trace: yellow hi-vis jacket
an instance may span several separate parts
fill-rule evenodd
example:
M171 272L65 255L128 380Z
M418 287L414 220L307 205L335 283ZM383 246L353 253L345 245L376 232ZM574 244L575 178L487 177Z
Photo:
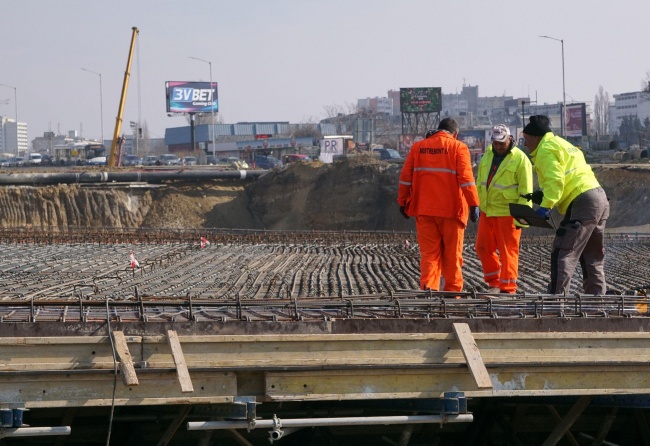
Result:
M479 163L477 181L480 206L480 210L489 217L510 216L509 203L517 203L531 206L530 202L520 196L533 191L533 181L532 166L526 154L515 146L505 157L501 162L488 187L487 182L494 157L492 146L491 144Z
M565 214L570 203L579 195L584 192L600 186L590 166L586 163L583 152L564 139L549 132L542 137L537 148L531 154L532 159L538 178L539 187L543 190L544 196L541 206L549 209L556 206L561 214Z

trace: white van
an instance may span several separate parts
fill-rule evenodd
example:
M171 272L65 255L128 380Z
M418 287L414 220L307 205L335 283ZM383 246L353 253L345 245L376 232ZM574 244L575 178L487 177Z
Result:
M26 161L28 165L40 165L42 161L42 157L40 153L30 153Z

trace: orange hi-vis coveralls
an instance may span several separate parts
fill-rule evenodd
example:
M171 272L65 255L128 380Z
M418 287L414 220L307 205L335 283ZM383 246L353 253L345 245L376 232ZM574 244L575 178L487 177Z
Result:
M494 162L495 154L490 146L479 163L477 179L481 213L479 221L475 248L482 265L485 282L491 287L496 287L507 293L515 293L517 289L519 250L521 227L510 215L509 204L513 202L530 206L530 202L520 196L532 191L533 185L532 164L524 152L514 146L497 167Z
M416 227L421 256L420 269L420 288L438 291L441 274L445 281L444 291L462 291L463 283L461 268L463 263L462 254L464 233L468 217L468 206L478 206L479 202L468 147L447 132L442 130L428 138L413 144L404 164L399 180L398 205L404 207L407 214L416 217Z

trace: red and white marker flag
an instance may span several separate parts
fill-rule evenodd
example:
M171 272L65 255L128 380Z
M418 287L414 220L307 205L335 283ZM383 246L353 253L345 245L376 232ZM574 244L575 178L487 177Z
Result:
M130 265L132 269L135 269L136 267L140 267L140 265L138 261L135 256L133 251L131 251L130 254Z
M200 240L200 248L202 249L208 247L206 246L210 246L210 242L204 237L201 237Z

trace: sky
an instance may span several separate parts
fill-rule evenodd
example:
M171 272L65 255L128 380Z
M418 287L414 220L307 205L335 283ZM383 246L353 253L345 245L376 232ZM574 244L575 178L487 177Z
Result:
M610 95L639 90L650 69L650 2L646 0L552 0L534 2L499 0L192 0L3 0L0 17L0 85L0 107L0 114L14 119L27 123L29 140L48 131L66 133L73 129L86 138L113 138L133 28L139 28L123 116L122 133L131 134L130 121L146 123L151 138L163 138L166 128L188 125L183 115L168 116L165 105L165 81L210 81L210 64L189 58L200 58L212 63L212 80L218 83L219 121L226 123L268 121L315 122L327 116L327 110L339 107L346 110L360 98L385 97L388 91L406 87L441 87L444 94L461 92L463 85L479 85L479 96L529 96L539 104L563 101L562 43L538 36L545 35L564 41L564 80L567 102L593 102L600 86Z

